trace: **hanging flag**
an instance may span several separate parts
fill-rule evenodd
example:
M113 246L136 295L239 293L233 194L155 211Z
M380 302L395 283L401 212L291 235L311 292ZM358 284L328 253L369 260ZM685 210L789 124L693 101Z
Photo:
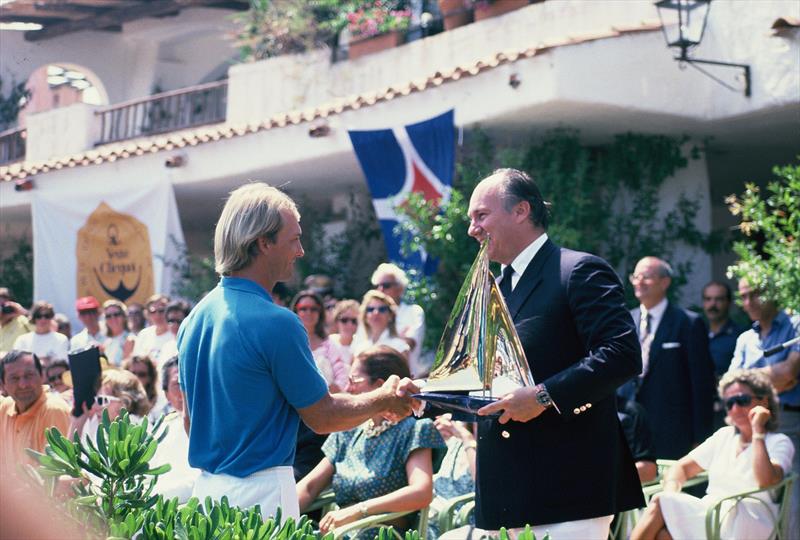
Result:
M92 295L101 302L115 298L125 303L144 303L149 296L158 291L169 294L175 269L164 261L177 261L177 249L184 241L172 183L161 178L124 180L98 175L80 179L80 183L62 181L40 182L32 198L33 245L34 251L34 298L47 300L70 318L74 329L82 326L75 315L75 298Z
M454 171L455 147L454 111L450 110L442 115L414 124L388 129L364 131L348 131L349 135L373 199L373 203L383 234L389 258L393 262L402 266L418 268L428 275L435 269L435 261L429 259L424 252L404 256L401 249L403 240L395 233L395 228L401 220L406 219L396 208L402 206L412 192L422 193L426 200L442 203L449 199Z

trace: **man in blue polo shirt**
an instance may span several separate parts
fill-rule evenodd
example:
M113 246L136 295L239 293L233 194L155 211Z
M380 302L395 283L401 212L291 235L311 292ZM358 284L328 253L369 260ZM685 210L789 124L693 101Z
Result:
M180 382L186 396L185 412L189 435L189 464L204 471L195 483L193 494L203 500L207 495L217 500L226 494L232 505L247 507L259 504L265 517L281 507L284 516L300 517L292 466L300 418L318 434L349 429L382 412L396 418L410 413L410 399L397 397L398 377L391 378L378 390L356 396L328 393L327 385L315 366L304 328L295 314L274 304L269 293L277 282L291 278L295 260L303 255L298 212L294 202L284 193L263 183L252 183L232 191L216 227L214 252L217 272L222 276L218 286L203 299L183 322L177 338L180 361Z
M779 394L780 409L778 431L790 437L796 450L793 462L793 471L800 474L800 424L800 387L797 383L797 378L800 371L800 344L795 345L776 354L764 357L764 351L786 342L800 335L800 316L791 317L773 302L763 300L759 291L752 288L746 279L740 279L738 286L738 292L741 299L743 309L753 322L752 328L739 335L731 364L731 369L761 368L766 372ZM790 517L789 538L800 538L800 482L795 482L793 489Z

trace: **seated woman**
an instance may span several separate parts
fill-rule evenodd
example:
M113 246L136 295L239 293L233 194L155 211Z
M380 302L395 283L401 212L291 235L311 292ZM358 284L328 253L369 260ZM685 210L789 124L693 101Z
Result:
M781 482L785 472L790 471L795 450L789 438L784 434L776 433L778 407L775 391L766 375L757 370L735 370L724 375L719 384L719 392L727 411L726 423L730 425L720 429L671 468L664 477L664 491L655 497L632 532L631 539L688 539L705 538L705 510L722 498L742 492L771 486ZM723 508L721 538L767 539L773 531L768 510L776 511L777 506L765 495L762 501L746 500L738 503L735 507ZM680 492L682 484L704 470L708 471L708 484L707 495L701 499Z
M359 327L353 339L351 348L354 355L358 355L362 351L374 345L388 345L402 354L404 358L408 358L409 345L403 338L399 337L396 327L396 321L397 305L391 297L377 290L370 290L364 295L360 308Z
M332 485L339 509L328 513L320 521L320 530L326 532L372 514L419 510L428 506L432 499L432 448L444 448L444 443L431 420L408 417L395 424L377 415L351 431L331 434L323 447L324 458L297 486L300 510L304 511L325 488ZM410 375L406 360L391 347L378 346L365 351L354 359L349 376L348 392L358 394L377 389L393 374L402 378ZM402 518L393 524L397 528L402 529L410 525L409 520Z

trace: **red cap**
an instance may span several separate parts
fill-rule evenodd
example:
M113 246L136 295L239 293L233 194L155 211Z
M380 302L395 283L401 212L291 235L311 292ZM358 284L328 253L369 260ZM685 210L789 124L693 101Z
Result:
M100 309L100 305L97 299L93 296L85 296L87 297L82 297L76 300L75 306L77 311L92 310Z

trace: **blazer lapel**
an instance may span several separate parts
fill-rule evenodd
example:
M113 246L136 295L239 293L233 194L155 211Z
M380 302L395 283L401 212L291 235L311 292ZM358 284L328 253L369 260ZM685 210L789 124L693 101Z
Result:
M558 248L548 239L542 246L531 261L512 292L506 300L512 319L516 317L520 309L524 302L541 282L542 278L541 270L545 262Z

